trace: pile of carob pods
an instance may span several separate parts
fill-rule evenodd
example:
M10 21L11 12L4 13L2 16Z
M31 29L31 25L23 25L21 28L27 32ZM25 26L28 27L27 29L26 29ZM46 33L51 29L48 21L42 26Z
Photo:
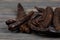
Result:
M44 32L48 33L52 32L50 33L59 33L60 35L60 7L56 7L53 11L53 8L48 6L49 7L44 8L40 8L36 6L34 7L37 11L38 12L32 11L28 12L28 13L27 15L24 9L20 3L18 3L17 8L17 15L16 19L10 19L6 21L6 23L8 26L8 30L12 32L17 32L28 33L39 32L37 33L41 32L45 33Z

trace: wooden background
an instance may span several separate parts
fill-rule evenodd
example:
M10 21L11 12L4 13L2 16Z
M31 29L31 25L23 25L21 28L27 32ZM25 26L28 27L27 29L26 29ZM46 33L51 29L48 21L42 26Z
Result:
M16 10L17 8L17 4L20 2L23 6L25 9L26 10L32 8L30 9L34 8L34 6L44 7L48 6L55 7L60 7L60 0L0 0L0 40L60 40L60 38L54 38L46 37L38 36L33 34L29 34L19 33L11 33L11 32L7 30L7 24L6 26L5 21L9 19L10 18L15 18L16 16L16 12L17 14Z

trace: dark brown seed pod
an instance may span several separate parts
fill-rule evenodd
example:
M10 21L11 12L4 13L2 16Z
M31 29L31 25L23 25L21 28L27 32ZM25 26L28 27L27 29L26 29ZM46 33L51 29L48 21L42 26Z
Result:
M27 21L21 25L19 25L19 28L20 32L25 33L31 33L31 31L27 23L29 22ZM28 13L28 15L29 15L29 14Z
M28 24L31 29L32 30L36 30L37 32L37 27L39 23L38 21L41 17L42 15L39 13L34 13L30 20L29 19ZM38 28L38 30L39 30L39 29Z
M56 8L54 12L53 23L55 27L56 30L59 31L60 31L60 8L58 8L60 7Z
M26 16L24 9L20 3L18 3L17 8L17 17L15 21L17 22L18 20L22 20L22 17L23 19L25 15ZM7 26L8 24L8 29L11 31L15 31L18 30L18 26L16 27L10 27L9 25L15 23L14 20L10 19L12 20L8 19L10 20L6 21ZM20 26L19 25L19 27L20 27Z
M44 20L43 21L40 21L36 19L38 21L35 21L35 22L33 21L34 23L33 24L35 24L36 25L37 24L37 26L35 26L34 28L36 28L34 29L35 31L46 31L47 29L46 29L50 23L53 15L53 9L51 7L47 7L43 14L46 14L46 15L42 15L45 16L45 18L43 17ZM31 28L33 30L32 28L33 28L33 26L31 26ZM32 24L32 22L30 22ZM35 19L34 19L35 20ZM36 29L36 30L35 29Z
M31 30L35 30L36 31L41 30L36 28L38 28L39 21L43 20L46 14L44 16L43 14L45 10L46 9L35 7L38 11L40 13L34 13L34 14L29 21L28 24L31 29Z
M29 11L29 15L28 15L21 20L18 20L18 21L14 23L9 25L9 27L15 28L16 27L23 24L24 23L29 20L34 13L32 10L30 13Z

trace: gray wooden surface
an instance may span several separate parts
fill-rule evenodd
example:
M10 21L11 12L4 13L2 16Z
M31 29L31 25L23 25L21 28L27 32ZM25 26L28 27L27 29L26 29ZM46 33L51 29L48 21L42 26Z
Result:
M33 34L29 34L19 33L11 33L11 32L7 30L7 24L6 26L5 21L9 19L10 18L16 18L16 14L17 12L16 13L17 3L20 2L22 4L25 9L26 10L32 8L34 8L34 6L45 7L47 6L58 7L60 6L60 0L36 0L38 1L34 0L22 0L24 1L20 0L0 0L0 40L60 40L60 38L52 38L39 36Z

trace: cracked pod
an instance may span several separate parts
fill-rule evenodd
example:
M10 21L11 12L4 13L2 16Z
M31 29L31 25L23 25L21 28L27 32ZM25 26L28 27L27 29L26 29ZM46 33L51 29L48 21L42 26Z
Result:
M46 10L42 8L35 7L36 9L39 10L38 12L40 13L34 13L34 14L29 21L28 24L31 29L31 30L34 30L36 31L40 29L37 29L40 26L38 25L40 20L43 20L44 19L44 17L42 19L43 13L44 11L43 10ZM40 12L40 11L42 11ZM43 10L42 10L43 9Z
M20 20L25 16L26 16L24 9L20 3L18 3L17 8L17 16L16 20L10 19L6 21L7 26L8 24L8 28L10 31L14 31L19 30L17 28L19 27L9 27L9 25L14 23L19 20Z
M35 13L32 11L30 12L29 13L29 14L23 18L21 19L23 20L19 20L14 23L9 25L9 27L16 28L17 29L18 28L19 29L21 25L22 25L26 22L30 20L31 16ZM12 28L12 30L13 30L13 29Z
M30 27L32 30L35 30L35 31L47 31L47 29L51 22L51 20L53 15L53 9L51 7L47 7L45 10L45 11L42 12L43 13L42 18L41 18L37 20L37 18L36 19L34 19L34 21L30 21L30 24L31 24ZM40 18L38 17L38 18ZM42 19L42 20L41 20ZM37 21L36 20L37 20ZM34 24L34 25L33 24ZM37 25L36 25L37 24Z

